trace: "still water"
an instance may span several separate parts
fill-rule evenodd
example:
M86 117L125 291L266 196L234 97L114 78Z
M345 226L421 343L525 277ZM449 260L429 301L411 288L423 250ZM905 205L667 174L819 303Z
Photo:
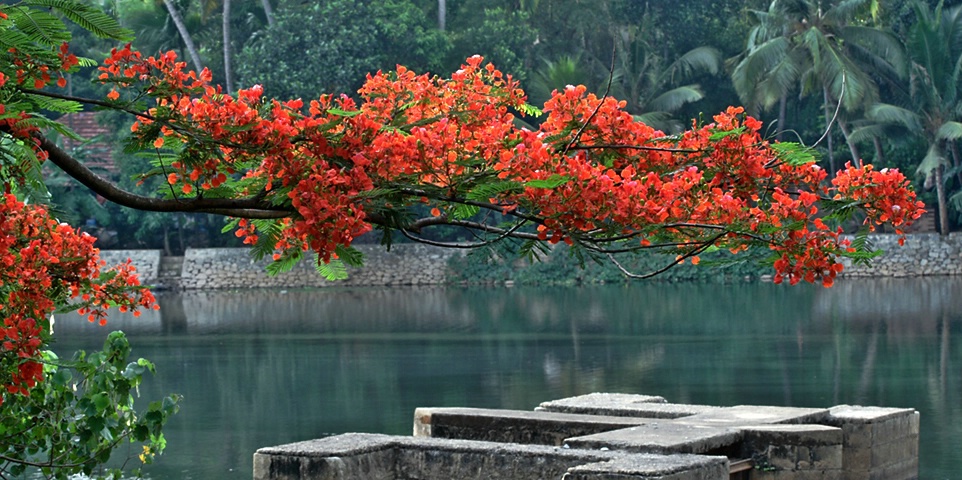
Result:
M913 407L921 412L921 479L962 479L962 278L935 279L842 281L832 288L762 284L713 285L644 283L627 286L555 289L404 288L351 290L195 292L160 297L162 311L137 318L117 316L104 329L64 315L57 320L58 352L98 348L110 327L127 331L136 355L156 362L157 374L140 389L145 401L176 392L184 396L181 412L168 424L168 452L145 470L152 479L250 479L253 453L258 448L346 432L374 432L409 435L416 406L444 406L531 409L542 401L599 391L662 395L672 402L724 405L753 404L825 407L841 404Z

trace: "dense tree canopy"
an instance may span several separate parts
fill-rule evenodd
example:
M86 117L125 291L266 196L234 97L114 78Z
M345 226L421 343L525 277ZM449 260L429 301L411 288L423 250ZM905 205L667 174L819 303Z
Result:
M64 17L104 38L126 41L131 34L103 13L81 3L64 0L26 0L15 6L0 6L0 41L8 45L0 62L0 175L4 188L0 288L4 326L0 333L0 381L4 409L21 408L9 419L22 425L40 388L57 387L68 403L85 406L82 394L67 394L69 381L49 382L43 367L53 311L76 310L100 322L109 308L132 309L153 306L152 296L139 286L129 264L107 270L98 260L92 237L56 220L41 204L49 198L40 171L54 167L108 200L130 208L154 212L209 213L232 218L225 228L251 246L255 257L272 257L271 272L283 271L311 252L321 273L336 279L364 259L351 245L363 234L378 229L387 245L399 234L410 240L463 249L516 240L530 256L546 245L564 242L580 255L620 265L617 256L652 250L677 255L664 269L681 262L698 263L702 253L719 250L746 255L772 266L775 283L817 282L831 287L845 257L863 260L873 257L863 241L843 239L840 223L856 216L868 230L887 224L899 233L924 211L899 170L850 164L830 177L809 147L765 139L760 121L732 106L671 136L644 123L626 109L629 102L573 84L557 88L541 107L531 106L518 79L473 54L450 75L438 76L400 66L370 73L356 92L315 93L297 98L272 98L260 84L228 92L214 83L210 69L193 70L172 51L144 55L129 44L117 46L100 63L75 55ZM159 191L144 194L98 174L51 139L54 134L72 136L70 129L46 116L88 108L99 107L131 118L125 151L141 153L150 161L136 178L159 181ZM130 411L130 405L94 399L86 435L92 439L88 457L72 464L86 472L103 459L103 439L91 425L122 425L116 436L149 442L148 450L163 448L159 428L176 401L156 403L140 425L104 414ZM82 98L59 89L83 66L96 66L95 80L106 87L104 98ZM136 362L121 371L111 353L90 372L87 385L97 385L103 375L119 375L135 383L149 365ZM431 240L427 233L438 227L459 227L471 233L474 243L448 243ZM0 454L24 467L23 453L38 447L27 440ZM338 25L366 32L375 44L379 27L343 19ZM58 450L50 448L44 469L63 464ZM348 89L347 69L328 88ZM627 277L645 277L659 272L624 272ZM126 351L119 339L104 351ZM275 27L291 20L278 11Z

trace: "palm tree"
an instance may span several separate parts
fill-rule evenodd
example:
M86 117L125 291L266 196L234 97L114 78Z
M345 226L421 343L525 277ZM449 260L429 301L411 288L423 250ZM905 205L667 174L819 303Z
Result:
M925 3L916 1L913 5L916 15L916 22L909 31L907 40L909 57L907 61L909 72L908 80L902 91L906 93L901 105L877 103L868 110L866 116L871 123L853 132L853 140L859 141L874 138L885 138L885 129L895 126L926 141L928 148L917 169L918 174L925 177L926 188L936 187L938 202L940 231L944 236L949 230L948 208L950 201L947 197L946 184L952 180L945 175L947 168L960 166L954 142L962 137L962 102L959 85L962 73L962 5L944 9L941 0L933 12ZM962 192L958 192L950 199L956 210L962 210Z
M699 85L694 83L683 84L699 74L717 74L721 67L721 53L712 47L698 47L683 54L670 64L659 54L652 43L651 35L644 36L644 32L653 32L651 17L646 15L641 28L634 26L618 26L611 28L615 51L615 65L612 82L612 95L627 101L627 111L634 114L640 120L657 129L669 132L679 131L683 125L672 117L675 112L685 105L702 99L704 94Z
M591 91L599 91L594 84L596 79L589 70L584 67L578 55L563 55L555 60L544 60L543 66L534 72L528 87L529 95L534 104L539 105L550 98L552 91L561 90L568 85L587 85Z
M898 69L902 50L897 38L892 34L866 24L870 18L874 18L879 7L878 0L845 0L834 2L822 0L773 0L768 10L754 12L760 23L751 32L745 53L733 59L732 81L742 101L756 111L771 108L776 102L780 103L778 128L781 133L785 127L784 111L788 96L796 91L800 97L818 95L822 97L826 125L830 128L836 121L847 141L849 126L836 113L854 113L878 100L878 88L872 77L897 78L903 73ZM827 135L830 167L834 172L835 166L831 135ZM855 161L859 159L854 143L848 142Z
M222 0L222 34L223 54L225 85L228 94L234 91L232 70L231 63L232 56L231 49L231 17L230 12L231 0Z
M200 72L204 68L197 49L178 9L172 0L163 0L163 3L182 38L188 55L191 60L196 71Z

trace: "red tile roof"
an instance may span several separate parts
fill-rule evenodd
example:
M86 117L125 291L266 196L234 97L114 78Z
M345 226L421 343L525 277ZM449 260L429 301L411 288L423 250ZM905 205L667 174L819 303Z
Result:
M72 153L88 167L96 171L100 170L114 173L118 170L112 158L112 145L100 140L109 133L109 129L99 124L97 120L97 112L78 112L64 115L57 120L75 132L81 137L88 140L88 142L80 142L67 138L63 139L63 146L67 151Z

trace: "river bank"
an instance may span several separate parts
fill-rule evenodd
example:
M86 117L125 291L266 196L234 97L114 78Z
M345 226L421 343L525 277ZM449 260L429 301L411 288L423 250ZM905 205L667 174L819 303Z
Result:
M388 251L379 245L359 245L355 247L364 254L365 267L349 269L349 279L335 282L326 280L316 272L312 260L303 261L288 272L269 277L265 270L269 260L253 261L244 248L188 249L183 257L163 257L160 250L103 250L100 255L109 265L129 260L138 268L143 283L161 289L203 290L208 289L265 288L309 288L347 286L437 285L468 282L497 284L504 283L546 284L613 283L624 280L615 267L596 264L589 259L583 261L556 249L541 263L491 262L483 252L466 255L461 251L419 244L396 244ZM962 275L962 232L943 237L933 233L908 234L903 245L899 247L897 235L881 234L869 235L869 244L885 253L867 265L854 265L848 261L842 277L905 277L939 275ZM732 263L728 258L718 257L716 266L704 261L698 267L687 265L674 268L659 278L670 281L709 280L741 281L762 278L768 271L746 263ZM635 268L640 272L661 267L672 260L666 256L649 256L636 259Z

